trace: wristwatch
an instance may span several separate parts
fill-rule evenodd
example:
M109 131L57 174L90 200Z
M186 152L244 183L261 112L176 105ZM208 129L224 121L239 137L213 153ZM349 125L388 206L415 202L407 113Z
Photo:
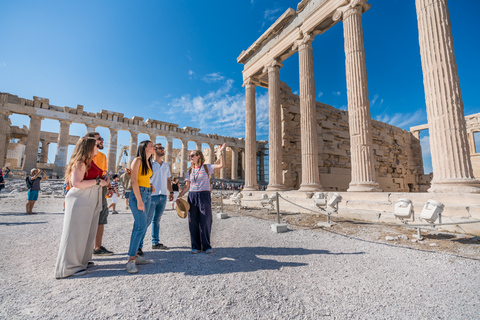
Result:
M96 185L100 185L100 178L98 177L96 177Z

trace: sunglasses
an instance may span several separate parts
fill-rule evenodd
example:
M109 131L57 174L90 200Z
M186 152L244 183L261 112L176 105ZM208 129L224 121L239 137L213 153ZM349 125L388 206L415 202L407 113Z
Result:
M163 147L155 147L155 150L162 150L165 148Z
M104 138L100 137L99 137L95 139L99 141L104 141Z
M195 154L192 154L188 157L192 158L199 155Z

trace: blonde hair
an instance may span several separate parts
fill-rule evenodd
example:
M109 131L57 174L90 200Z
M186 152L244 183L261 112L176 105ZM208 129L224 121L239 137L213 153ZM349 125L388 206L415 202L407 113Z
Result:
M66 165L64 179L68 186L70 184L70 180L71 174L76 166L83 163L86 165L86 169L85 173L87 173L90 168L91 162L94 156L94 150L96 143L96 139L89 137L83 137L78 140L72 155L67 166Z

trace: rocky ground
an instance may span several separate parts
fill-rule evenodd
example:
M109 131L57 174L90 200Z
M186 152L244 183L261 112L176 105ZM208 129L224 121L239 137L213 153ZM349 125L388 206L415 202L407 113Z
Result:
M240 210L234 206L224 206L224 211L229 213L229 219L214 219L212 238L215 253L191 255L187 221L179 218L169 205L161 221L161 240L170 249L166 251L150 250L151 237L147 233L145 250L147 258L154 260L153 264L139 267L139 274L131 275L124 270L133 219L122 198L119 203L120 215L109 215L109 222L105 229L104 245L115 252L113 256L93 258L95 265L86 276L56 280L53 275L63 221L61 181L42 181L42 193L34 208L36 215L25 215L26 190L25 181L7 180L7 189L0 192L0 232L2 243L0 253L4 258L0 263L0 318L9 319L132 319L320 319L475 319L480 311L480 282L478 278L480 254L478 237L423 230L424 241L415 240L416 230L340 220L331 228L316 227L319 221L326 221L323 216L282 212L282 221L288 224L289 232L277 234L270 231L270 225L275 222L276 216L260 209ZM214 208L218 206L219 197L214 195Z

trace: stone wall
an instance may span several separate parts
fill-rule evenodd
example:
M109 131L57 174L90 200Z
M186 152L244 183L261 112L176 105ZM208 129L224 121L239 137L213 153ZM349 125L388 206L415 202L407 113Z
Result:
M393 126L377 121L372 121L373 129L373 144L375 156L375 167L379 185L384 191L397 192L420 191L423 174L423 168L420 141L409 132ZM316 105L317 113L317 131L320 138L318 143L320 180L324 190L346 191L351 180L350 175L351 168L350 159L350 145L348 119L348 113L317 101ZM291 93L291 89L283 83L281 89L283 156L282 168L285 186L290 189L299 189L301 182L300 108L299 96Z

